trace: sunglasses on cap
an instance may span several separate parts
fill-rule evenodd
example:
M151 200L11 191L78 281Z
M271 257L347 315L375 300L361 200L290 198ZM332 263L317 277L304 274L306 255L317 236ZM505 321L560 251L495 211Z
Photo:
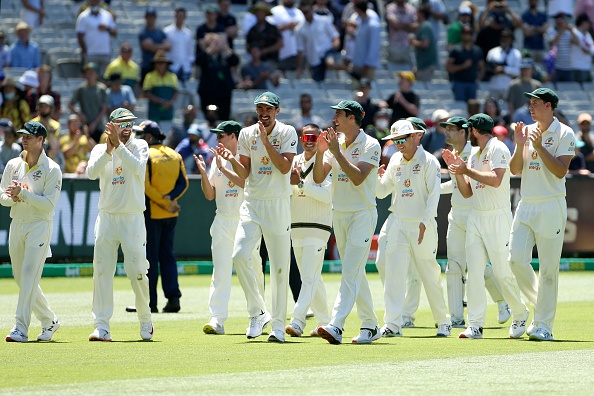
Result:
M219 139L221 139L225 137L226 136L228 136L232 133L218 132L216 134L216 138Z
M302 142L307 143L316 143L318 140L318 135L312 134L303 134L301 138Z
M394 139L390 139L392 140L394 144L398 145L402 145L406 143L406 140L411 136L410 134Z
M121 129L128 129L133 127L134 125L134 121L130 121L126 122L119 122L121 123L115 122Z

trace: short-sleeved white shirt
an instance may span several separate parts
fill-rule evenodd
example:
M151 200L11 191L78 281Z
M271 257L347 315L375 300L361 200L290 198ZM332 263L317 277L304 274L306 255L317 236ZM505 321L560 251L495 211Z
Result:
M457 181L453 175L452 180L453 188L451 202L451 206L455 209L470 208L472 205L473 196L467 199L463 197L458 188ZM470 156L472 151L472 145L468 141L463 150L459 155L464 162L468 162Z
M216 166L212 166L208 174L208 180L215 189L215 199L217 208L216 210L216 214L224 216L235 217L239 217L239 209L244 197L244 189L241 187L235 184L224 175ZM233 171L231 163L226 160L222 159L223 167Z
M116 27L112 14L105 10L100 9L98 15L93 15L88 8L80 14L76 23L76 33L84 33L84 39L88 55L109 55L111 52L111 38L109 33L107 30L99 31L99 25L104 25L111 29Z
M492 187L470 178L469 179L474 198L473 205L476 210L482 211L486 211L511 208L510 193L510 177L509 164L511 157L509 150L505 144L501 142L495 136L487 142L487 143L482 153L479 148L474 148L468 162L468 166L478 171L486 172L501 168L506 170L500 185L498 188Z
M521 184L521 197L524 199L547 198L566 195L565 181L565 177L560 179L548 170L539 157L530 140L524 145L523 166ZM559 122L556 117L549 127L542 135L542 143L544 148L556 158L562 156L570 155L575 156L575 135L572 129L566 125ZM529 132L538 127L537 123L527 126Z
M377 178L373 170L363 182L358 186L354 185L343 171L333 155L327 150L324 157L324 163L330 164L332 168L333 209L336 211L355 212L376 205L376 186ZM368 135L361 129L359 134L353 143L347 148L342 137L339 149L350 162L355 165L359 162L367 162L378 168L381 150L378 140Z
M246 182L244 194L246 198L264 200L283 198L288 197L292 195L292 188L290 184L290 173L284 174L274 166L261 140L258 123L253 125L242 129L239 136L238 154L249 157L251 161L251 166L250 173ZM291 153L296 154L298 138L294 127L283 123L277 120L271 134L267 137L278 153Z
M279 52L279 59L282 60L292 56L297 56L297 37L296 33L301 26L305 23L305 18L301 10L296 7L288 8L282 5L278 5L271 9L272 16L270 18L270 23L276 26L280 26L294 22L297 22L297 26L294 30L290 29L287 29L281 32L283 42L283 46Z

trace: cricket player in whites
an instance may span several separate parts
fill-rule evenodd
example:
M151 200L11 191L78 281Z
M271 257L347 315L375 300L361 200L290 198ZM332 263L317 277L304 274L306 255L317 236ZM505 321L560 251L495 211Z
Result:
M88 178L95 181L99 176L100 196L98 206L99 210L95 225L95 244L93 262L93 313L95 330L89 335L89 341L112 341L109 321L113 313L113 279L116 269L118 246L121 246L124 256L124 268L135 295L135 305L140 323L140 335L143 340L150 340L153 336L153 328L149 303L149 288L147 274L149 264L146 258L146 232L143 213L145 209L145 174L149 151L147 142L142 139L130 139L135 117L133 113L124 108L118 108L111 113L105 131L107 138L106 144L96 144L91 153L86 171Z
M511 224L510 179L509 165L510 155L508 148L492 134L493 124L492 118L485 114L480 113L470 117L462 127L469 129L471 145L475 146L466 164L459 155L447 150L443 150L443 158L450 172L455 176L459 192L465 198L472 198L473 209L468 217L466 232L466 253L468 277L467 286L467 294L468 328L458 336L462 338L483 338L483 329L486 319L487 302L485 290L485 267L490 259L496 277L501 287L503 295L511 308L513 319L509 331L510 338L520 338L525 332L529 311L520 296L520 291L506 258Z
M438 237L436 220L441 178L439 163L435 157L422 148L420 141L424 131L416 128L408 120L399 120L390 127L391 134L384 139L391 139L399 150L391 158L385 173L380 167L377 197L383 198L392 193L392 198L389 216L378 241L378 253L375 265L383 272L385 309L384 320L385 324L382 328L382 337L402 336L402 312L405 299L407 272L410 264L414 265L424 286L434 319L438 326L437 337L448 337L451 332L451 325L447 314L441 279L441 269L436 260Z
M540 88L524 95L530 100L529 109L535 123L527 126L517 123L515 130L516 149L510 163L511 174L521 174L521 199L516 210L511 232L509 254L510 265L516 276L520 288L534 306L534 319L527 332L530 340L543 341L553 340L552 333L557 304L559 264L567 218L565 179L569 164L575 153L575 136L573 131L552 115L558 104L558 96L549 88ZM537 277L531 265L532 251L535 243L538 249L539 265L539 276Z
M291 227L291 239L301 279L301 288L293 312L291 322L285 329L287 334L293 337L300 337L306 324L306 316L310 306L319 325L310 332L310 336L319 336L317 328L322 325L326 325L330 321L325 288L321 275L326 246L332 230L332 203L331 174L320 184L314 183L312 171L317 153L317 143L320 133L320 127L315 124L306 124L302 130L301 142L304 152L294 157L291 179L293 190L291 205L292 222Z
M240 220L235 239L233 254L233 260L240 283L246 296L248 312L251 318L249 326L246 331L246 336L250 339L260 336L265 327L272 318L272 330L268 338L268 342L284 342L287 301L288 275L290 259L290 227L291 223L290 200L292 189L290 182L290 173L298 139L294 128L275 119L280 111L280 98L272 92L263 92L254 101L259 122L240 131L238 148L239 160L232 157L228 158L236 174L246 181L244 193L245 198L240 210ZM252 263L254 250L263 236L267 247L270 260L270 271L272 302L272 316L266 309L265 303L258 284L258 277Z
M447 252L448 262L446 270L448 304L453 328L466 328L463 301L465 292L464 287L467 266L466 259L466 226L472 207L472 198L466 199L461 195L458 189L456 178L452 177L449 181L441 183L441 194L452 194L451 201L451 209L448 216L447 243ZM458 154L465 163L470 157L472 146L468 139L468 132L463 126L468 121L461 117L451 117L445 122L441 122L440 126L445 128L446 142L454 148L454 152ZM502 295L500 287L494 275L491 264L487 264L485 268L485 286L492 298L498 305L498 321L501 325L509 320L511 313Z
M215 200L217 207L215 217L210 229L213 269L208 306L210 314L210 318L203 328L204 333L208 334L219 335L225 334L224 323L228 316L228 306L232 285L232 272L233 268L232 255L235 237L239 221L240 207L244 199L244 189L245 181L234 172L228 159L232 157L237 159L238 138L242 127L240 123L233 121L223 121L216 128L209 130L216 135L218 147L209 149L214 156L214 161L207 175L205 159L201 156L195 156L195 160L201 176L201 184L202 190L207 200ZM261 267L261 261L257 245L252 257L252 264L255 268L260 294L264 294L264 277Z
M0 204L11 208L10 213L11 221L9 237L9 251L14 279L19 287L19 295L15 317L17 323L6 337L6 342L28 342L28 334L32 312L40 321L43 328L37 338L38 341L49 341L60 326L58 319L50 307L39 285L46 256L51 256L50 243L54 212L61 190L62 174L58 165L44 153L43 143L48 134L46 128L38 122L27 122L16 132L22 137L23 151L21 155L9 161L4 170L0 185Z
M333 210L333 225L338 249L342 263L342 275L340 287L329 324L317 328L319 335L332 344L341 344L344 324L356 301L358 314L362 322L360 334L352 339L353 343L368 344L380 338L381 334L365 272L365 267L377 221L375 193L377 178L375 173L379 163L381 149L378 141L365 133L360 126L365 113L361 105L355 101L345 100L330 108L336 109L333 119L336 129L330 128L318 140L318 147L313 170L314 183L322 184L332 170Z

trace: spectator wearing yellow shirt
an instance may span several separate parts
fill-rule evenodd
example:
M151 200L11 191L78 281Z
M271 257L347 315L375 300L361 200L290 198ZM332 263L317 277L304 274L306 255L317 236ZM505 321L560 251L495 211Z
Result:
M74 173L80 175L84 175L87 166L88 154L97 143L89 136L88 127L82 124L79 118L76 114L71 114L68 119L68 133L61 136L59 140L60 146L65 158L66 163L64 173Z
M112 74L117 73L121 75L124 85L130 86L134 90L136 90L140 75L140 69L137 63L136 63L131 59L133 48L129 43L125 42L120 45L120 55L109 63L104 74L104 80L109 80Z
M48 133L48 139L50 135L51 135L57 138L61 135L61 128L60 123L52 118L52 116L55 106L55 102L52 96L48 95L42 95L37 102L36 110L38 115L30 121L35 121L40 123L44 125Z
M15 80L8 76L2 83L1 89L2 93L3 101L0 107L0 118L7 118L12 122L15 129L16 130L20 129L25 122L29 121L30 117L30 108L25 99L24 98L24 92L20 89L17 88Z

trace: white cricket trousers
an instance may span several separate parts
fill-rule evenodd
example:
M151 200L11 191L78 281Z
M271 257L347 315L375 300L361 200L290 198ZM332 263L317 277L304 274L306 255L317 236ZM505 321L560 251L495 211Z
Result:
M211 246L213 265L213 269L208 306L211 318L217 323L222 326L228 317L228 307L232 286L232 274L233 266L232 255L235 237L239 220L239 216L230 217L217 214L210 228L210 234L212 238ZM260 244L254 249L251 261L254 267L261 295L264 295L264 275L262 271L261 260L259 253Z
M114 303L113 296L113 280L117 264L118 246L121 246L124 257L124 269L130 282L135 295L135 303L139 322L151 322L151 315L149 304L149 290L147 274L149 264L146 258L146 231L143 213L125 214L113 214L99 211L95 225L95 244L93 262L93 314L95 328L110 331L109 321L113 314Z
M415 266L424 287L434 319L439 324L449 324L441 279L441 269L435 258L436 254L438 238L437 233L437 225L434 218L427 224L422 243L418 245L419 229L420 220L399 219L392 213L389 217L389 227L387 231L385 242L378 246L378 258L385 261L382 265L385 269L384 295L385 309L384 321L387 327L394 331L400 328L402 321L402 315L406 289L406 282L409 265Z
M298 240L297 245L295 244L296 240L293 240L293 248L302 283L298 299L293 310L292 321L296 323L303 329L305 328L307 311L311 307L312 310L319 326L327 325L330 321L325 285L324 285L321 274L327 241L317 238L304 238Z
M331 320L329 324L343 330L345 321L356 301L358 315L362 322L361 327L373 329L378 325L377 317L374 311L372 298L365 272L365 266L369 256L369 252L377 221L377 211L375 206L354 212L333 211L333 227L337 245L342 264L342 276L338 294L334 306Z
M272 330L284 332L287 309L287 303L288 277L290 261L290 226L291 222L290 205L290 197L280 199L268 200L245 199L240 208L240 219L235 238L232 260L240 283L246 296L248 313L250 317L258 316L267 310L259 283L259 278L252 262L253 252L263 236L268 251L270 264L270 281L272 298L271 323Z
M523 199L519 202L512 225L509 254L509 262L522 292L528 299L534 307L534 321L536 328L543 328L552 333L558 297L558 288L559 266L567 218L567 205L564 197L556 197L544 200L527 200ZM536 243L539 261L539 273L538 278L531 265L532 251Z
M448 260L446 271L448 306L452 321L459 321L464 319L464 310L463 301L465 292L464 287L466 280L467 263L466 252L466 233L468 218L473 209L458 209L452 208L448 216L448 226L446 238L447 246L447 256ZM493 270L491 265L487 264L485 268L484 279L485 277L485 287L491 296L494 302L498 302L504 299L498 282L494 275Z
M507 259L509 237L512 216L511 210L509 208L487 211L481 211L473 210L468 218L466 237L467 261L468 278L466 287L468 296L467 307L469 326L481 327L485 326L487 305L484 274L487 263L490 259L495 277L499 283L503 296L511 309L514 320L526 320L529 312L520 295L520 291Z
M45 221L25 222L20 222L13 219L10 226L9 237L9 251L14 279L19 287L19 295L15 317L16 321L16 328L28 336L32 312L41 323L42 327L50 327L53 321L58 319L50 307L39 285L45 260L47 256L50 242L52 227L52 222Z
M420 302L420 297L422 286L420 278L415 266L411 265L408 270L406 285L406 290L405 299L402 311L402 322L400 326L404 325L404 320L408 319L413 322L416 318L414 314L418 309ZM385 264L386 260L391 260L394 258L385 258L385 245L387 237L387 231L395 217L391 217L389 216L384 223L378 236L378 246L382 245L382 248L378 249L378 256L376 256L376 267L383 285L385 285ZM378 260L380 253L383 257Z

